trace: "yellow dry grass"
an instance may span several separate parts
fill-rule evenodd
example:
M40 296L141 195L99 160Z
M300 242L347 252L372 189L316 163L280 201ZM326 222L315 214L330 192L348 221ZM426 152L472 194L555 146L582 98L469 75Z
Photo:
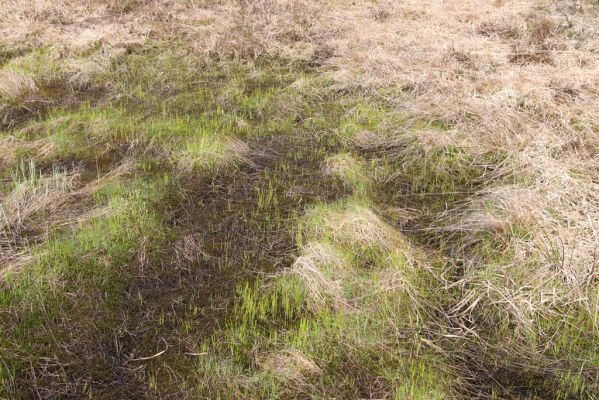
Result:
M36 91L37 88L33 79L29 76L10 71L0 71L0 97L3 97L7 99L17 99L22 96Z
M336 54L329 62L332 68L330 74L338 87L348 90L372 92L379 88L396 87L398 93L389 98L389 102L422 118L441 121L452 128L440 134L440 142L456 144L474 154L503 153L509 161L496 174L515 175L526 183L527 198L522 198L522 190L501 190L484 192L487 198L496 195L504 210L522 221L532 217L542 230L561 240L572 255L570 266L564 273L569 282L585 281L599 240L599 172L597 168L599 143L599 121L598 62L593 53L599 43L596 9L583 2L583 10L570 17L572 28L553 3L518 0L506 2L456 1L432 1L408 1L387 6L386 19L372 18L369 4L351 8L345 27L349 33L338 38ZM430 145L431 132L415 139ZM528 60L518 59L517 54L530 55ZM534 57L550 57L551 63Z
M344 298L340 279L352 273L345 265L345 261L341 255L337 254L331 246L320 243L309 243L305 248L302 255L296 259L291 268L285 273L298 278L305 284L315 308L325 307L329 305L336 307L343 307L348 305Z
M514 323L523 337L535 331L535 315L553 316L557 305L584 304L598 333L596 293L599 226L599 63L596 52L599 47L599 11L589 2L577 2L574 12L560 1L528 0L405 0L400 2L277 0L202 2L165 0L122 2L111 0L7 1L0 8L0 46L31 49L48 46L64 50L74 86L87 86L94 74L108 69L110 59L154 35L162 38L185 37L193 55L217 60L269 58L316 67L320 77L328 79L336 92L371 96L415 120L437 122L448 129L412 129L408 138L368 131L357 134L352 140L360 150L383 149L389 156L407 156L414 144L426 149L458 147L474 157L489 154L502 155L504 160L486 179L481 189L434 221L430 230L466 236L465 244L475 240L478 233L490 233L502 239L509 229L526 228L527 235L512 235L508 240L514 259L490 266L476 256L464 261L464 277L452 285L463 287L463 295L448 313L453 321L472 321L476 315L496 314L499 321ZM326 215L321 229L333 240L354 247L373 247L389 252L405 241L401 234L368 209L357 206ZM322 270L343 271L342 260L325 244L309 245L288 272L305 281L316 304L344 304L340 284ZM2 228L19 226L40 207L56 206L68 195L68 186L14 193L2 201L4 210ZM265 360L265 368L287 377L318 369L299 354L288 353ZM3 69L0 73L0 96L14 99L37 90L33 78ZM242 142L227 142L224 153L236 162L244 160L249 148ZM325 165L325 171L336 176L356 167L350 161L337 159ZM105 48L104 57L90 58L82 55L98 42ZM465 325L457 328L462 334L476 336L476 330ZM13 156L0 153L0 164ZM10 149L10 143L3 138L0 147ZM489 267L494 275L479 272Z
M48 233L50 226L59 225L71 220L71 215L64 212L64 208L68 202L72 201L79 176L75 174L70 174L58 172L48 176L36 176L34 171L32 177L22 182L17 182L9 193L0 197L0 258L0 276L4 276L18 265L23 264L28 257L28 243Z
M268 354L259 360L259 364L261 368L276 377L287 382L301 383L305 375L316 375L321 373L320 368L310 359L297 350L291 349Z
M426 131L418 140L427 145L452 141L475 154L503 152L510 161L499 172L505 175L516 174L522 178L535 201L527 206L525 218L533 218L541 230L560 240L571 257L568 269L563 272L567 282L586 282L599 239L599 173L597 168L599 143L599 62L593 53L599 44L599 27L596 23L597 11L590 3L580 1L574 14L559 2L522 0L487 2L476 0L409 0L398 2L318 2L306 0L205 2L185 2L170 0L122 3L108 0L5 1L0 10L0 44L6 47L63 47L75 55L99 42L108 49L121 49L145 41L150 34L183 34L190 38L197 53L227 57L279 57L323 66L322 73L330 77L339 89L369 94L386 87L389 105L408 110L413 116L445 122L451 129L439 137ZM0 85L1 96L14 98L36 89L30 77L2 70ZM93 72L107 68L106 60L74 59L67 63L73 71L72 82L84 86ZM474 213L467 220L467 226L502 225L504 220L490 218L488 213ZM504 190L497 201L514 205L522 201L517 190L512 200ZM515 218L522 220L522 210L505 210L517 214Z

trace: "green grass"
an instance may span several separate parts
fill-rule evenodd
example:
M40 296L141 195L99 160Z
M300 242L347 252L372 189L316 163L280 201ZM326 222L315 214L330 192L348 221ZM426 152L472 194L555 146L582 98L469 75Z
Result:
M211 342L199 350L207 355L201 359L199 371L203 384L198 390L205 396L216 398L242 397L257 398L287 398L302 394L314 398L337 396L341 398L355 398L369 394L399 398L448 398L452 380L419 339L424 327L421 322L422 305L414 296L418 296L418 287L428 280L424 271L417 272L408 258L415 257L407 243L399 241L390 253L373 251L379 243L357 247L352 240L337 240L334 227L322 229L322 223L327 220L323 213L343 213L348 205L318 205L304 223L303 241L309 243L318 241L340 258L341 265L317 264L326 280L339 281L343 304L333 307L324 307L312 296L328 294L314 290L314 284L293 273L279 275L271 279L243 285L238 288L238 299L233 318L226 328L213 334ZM398 341L405 334L409 340ZM306 251L310 254L310 244Z
M3 68L20 68L36 76L51 77L52 85L69 88L77 102L68 105L58 99L63 93L46 91L44 96L57 97L45 110L6 127L0 136L11 141L16 157L2 169L2 198L20 182L35 186L54 171L82 174L76 203L66 203L62 212L71 217L68 224L47 227L43 240L27 242L17 249L32 256L4 281L0 297L0 397L27 398L38 393L94 398L147 398L284 399L359 398L442 399L463 396L472 386L495 398L515 397L523 385L527 396L583 396L593 391L594 378L575 362L546 374L540 361L523 368L505 354L479 351L466 372L463 361L482 343L517 348L547 345L543 354L556 361L571 353L596 366L592 332L598 322L574 305L560 310L568 319L531 312L534 328L522 334L500 293L481 289L488 283L504 289L526 286L526 272L540 265L511 265L516 255L510 239L530 237L531 228L517 225L499 235L489 232L461 236L427 229L486 182L484 178L506 158L501 153L475 157L459 146L430 146L417 140L422 129L446 134L450 127L438 121L422 121L387 108L376 99L336 91L313 69L271 60L219 61L190 54L184 43L153 43L111 58L110 69L94 74L87 89L68 86L69 77L58 64L41 65L54 51L46 48L6 62ZM486 309L471 308L481 341L456 334L461 319L446 317L472 288ZM386 140L382 143L356 144L366 130ZM461 262L466 256L477 260L480 268L467 270ZM484 373L497 372L493 381ZM470 277L469 286L458 282Z
M1 296L2 308L9 312L3 315L2 363L4 367L5 389L18 385L18 380L29 362L39 357L56 357L62 346L71 349L71 357L77 358L77 352L85 349L99 332L106 334L119 328L118 311L127 305L122 302L123 290L127 285L126 277L132 272L127 270L131 255L138 249L142 237L149 236L153 238L152 246L158 244L168 233L160 223L161 217L150 209L149 203L159 200L161 193L160 184L151 184L141 181L132 181L127 186L120 184L103 190L97 194L99 204L105 211L105 215L92 219L71 233L49 237L47 242L34 249L32 262L17 276L6 278L6 287ZM71 320L75 329L67 329Z

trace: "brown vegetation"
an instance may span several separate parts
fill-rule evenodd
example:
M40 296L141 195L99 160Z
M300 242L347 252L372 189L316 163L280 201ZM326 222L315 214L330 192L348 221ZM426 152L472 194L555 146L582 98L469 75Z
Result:
M49 398L82 396L156 398L593 398L598 395L599 229L599 9L591 2L548 1L408 0L397 2L286 0L62 0L58 1L6 0L0 6L0 278L7 295L1 295L0 396Z

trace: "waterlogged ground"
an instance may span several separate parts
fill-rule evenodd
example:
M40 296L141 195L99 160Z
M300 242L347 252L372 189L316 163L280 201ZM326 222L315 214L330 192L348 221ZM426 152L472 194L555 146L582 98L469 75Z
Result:
M306 59L266 51L252 31L242 44L233 36L232 53L198 54L194 42L179 36L165 40L169 18L158 13L159 31L117 48L107 39L66 56L58 46L2 47L0 162L0 398L221 399L445 399L450 398L591 399L598 395L597 323L592 274L584 293L591 301L573 300L559 276L540 273L566 263L558 241L540 241L540 255L525 257L513 242L531 243L536 236L533 224L501 214L507 209L487 194L531 184L527 177L505 168L514 156L502 148L479 152L447 137L456 129L451 120L401 107L389 99L389 86L370 92L342 89L324 66L331 53L316 52ZM111 18L146 15L142 5L120 8L111 3ZM263 1L247 15L255 17L269 10L289 19L288 10ZM200 4L197 30L212 25L211 4ZM378 24L390 17L382 7L368 15ZM73 70L73 59L99 65ZM412 96L414 88L404 87L400 96Z

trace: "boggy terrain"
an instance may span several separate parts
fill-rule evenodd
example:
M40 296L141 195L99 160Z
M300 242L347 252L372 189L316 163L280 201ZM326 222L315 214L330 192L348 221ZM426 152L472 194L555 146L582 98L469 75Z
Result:
M599 4L590 1L482 0L323 1L311 0L4 0L0 6L0 399L599 399L599 70Z

